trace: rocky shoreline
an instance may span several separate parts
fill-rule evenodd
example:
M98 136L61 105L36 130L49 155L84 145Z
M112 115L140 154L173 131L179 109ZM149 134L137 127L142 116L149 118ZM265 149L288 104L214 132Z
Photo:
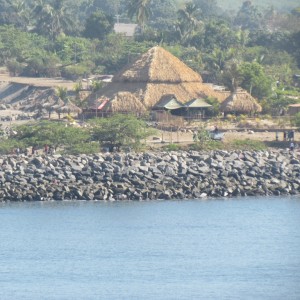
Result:
M36 201L59 200L141 200L164 199L193 199L213 197L222 197L276 195L294 195L300 193L300 161L295 154L287 151L227 151L199 152L193 151L185 152L163 152L66 156L57 155L28 157L22 156L1 156L0 161L0 201Z

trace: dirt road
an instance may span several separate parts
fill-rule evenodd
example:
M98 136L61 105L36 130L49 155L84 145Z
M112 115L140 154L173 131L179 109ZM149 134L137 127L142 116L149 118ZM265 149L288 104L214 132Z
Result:
M75 83L74 81L66 80L58 78L41 78L21 77L12 77L8 75L2 74L0 74L0 82L9 83L18 83L35 86L40 87L64 87L68 89L68 90L72 90L74 87Z

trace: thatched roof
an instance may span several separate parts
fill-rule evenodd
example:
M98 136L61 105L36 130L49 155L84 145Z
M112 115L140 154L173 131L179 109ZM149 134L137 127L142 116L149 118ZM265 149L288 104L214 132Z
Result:
M107 85L100 91L101 97L111 99L115 98L118 93L131 93L136 98L148 109L154 107L160 100L163 96L169 94L173 94L179 102L185 103L195 98L204 98L208 96L217 98L220 102L225 99L228 95L228 93L218 93L213 90L208 86L204 84L200 83L183 83L179 84L157 83L124 83L112 83ZM95 95L91 95L88 100L89 107L94 107Z
M134 94L127 92L120 92L115 94L113 98L108 101L103 107L100 111L107 112L125 112L140 113L144 113L146 110L145 106L144 106L138 98L134 96ZM97 102L103 100L103 99L99 98Z
M220 92L215 91L211 85L204 84L200 75L187 66L177 58L167 51L160 47L154 47L144 54L132 64L113 77L112 83L110 83L101 90L97 92L98 96L92 94L89 98L89 108L94 107L95 98L102 97L111 100L117 97L117 94L121 95L125 95L127 100L129 99L127 95L129 93L133 95L132 99L138 99L146 109L151 109L159 102L164 95L170 94L174 95L179 102L185 103L195 98L216 97L221 103L228 95L228 93ZM125 99L120 103L126 104Z
M157 46L152 48L135 61L134 63L126 67L113 77L113 82L128 82L167 83L196 82L202 82L201 76L186 65L176 57L161 47Z
M177 100L175 96L171 94L167 94L169 95L164 95L161 99L153 108L156 109L164 109L171 110L178 109L183 107L183 104Z
M83 110L74 104L69 100L67 100L64 104L64 105L58 108L57 111L61 113L81 113L82 111Z
M206 101L202 98L196 98L189 101L190 102L185 103L185 107L192 108L207 108L213 106L205 102Z
M261 112L262 108L255 98L253 98L250 94L245 91L241 91L237 92L234 92L221 103L220 110L224 112L233 112L242 113Z

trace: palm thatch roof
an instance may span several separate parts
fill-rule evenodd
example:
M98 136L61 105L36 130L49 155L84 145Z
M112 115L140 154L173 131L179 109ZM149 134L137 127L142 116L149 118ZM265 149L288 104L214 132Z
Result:
M69 100L67 100L64 104L64 105L58 108L58 112L63 113L81 113L82 111L82 109L77 106Z
M113 80L99 92L97 97L92 94L89 99L89 107L94 107L94 103L99 96L111 100L115 98L117 94L122 95L126 95L129 93L133 95L132 99L138 99L146 109L152 109L161 99L164 95L173 94L179 102L185 103L196 98L204 98L208 96L217 98L221 102L229 95L215 91L211 85L204 84L200 75L194 71L170 53L162 48L157 46L152 48L138 59L132 64L124 69L114 76ZM125 100L121 103L125 104Z
M189 101L190 102L185 103L185 107L190 108L207 108L213 106L205 102L205 100L201 98L196 98Z
M168 95L164 95L161 99L153 108L156 109L164 109L171 110L178 109L183 107L183 104L177 100L175 96L171 94L166 94Z
M164 82L171 83L194 82L202 82L201 76L186 65L176 57L167 51L160 47L157 46L152 48L135 61L134 63L126 67L122 70L113 78L113 82L135 82L160 83Z
M106 112L126 112L139 113L143 113L147 112L145 107L141 102L134 94L127 92L119 92L115 94L113 98L108 101L105 104L101 110L101 111ZM101 98L97 100L101 102L102 102L102 100L106 101L108 99L101 99Z
M246 113L261 112L262 108L260 104L258 104L257 100L251 96L248 92L244 91L238 91L233 93L222 102L220 108L221 111L226 112Z

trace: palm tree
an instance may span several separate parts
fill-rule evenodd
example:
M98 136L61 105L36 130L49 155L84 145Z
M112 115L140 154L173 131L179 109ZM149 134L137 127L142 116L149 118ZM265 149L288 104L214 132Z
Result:
M184 9L182 9L178 10L177 15L178 13L178 28L180 32L182 40L186 41L196 28L201 24L200 20L198 20L199 14L200 16L200 11L197 7L193 2L188 2L187 4L186 2Z
M33 15L37 18L36 29L40 34L47 35L51 37L54 41L60 34L70 31L72 27L72 18L69 12L69 8L66 4L65 0L55 0L51 3L48 3L44 0L38 0L33 10Z
M149 17L151 13L149 6L151 0L131 0L128 6L128 15L131 19L135 16L138 24L141 28L143 33L145 26L145 24Z
M23 29L27 30L27 26L29 25L30 18L29 14L30 14L29 8L27 2L22 0L12 0L11 3L11 5L14 11L18 17L22 25L22 29Z

